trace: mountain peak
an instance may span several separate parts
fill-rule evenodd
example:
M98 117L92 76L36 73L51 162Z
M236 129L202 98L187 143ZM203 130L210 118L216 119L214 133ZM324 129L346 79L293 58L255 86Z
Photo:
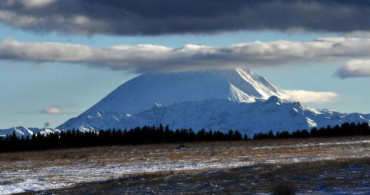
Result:
M149 73L141 75L123 84L95 105L84 113L89 113L98 111L128 113L138 113L142 111L150 109L155 103L165 106L188 101L201 101L209 99L224 99L237 102L254 102L258 99L267 99L273 95L280 97L281 90L262 77L254 74L248 69L237 68L226 70L215 70L195 72L165 73Z

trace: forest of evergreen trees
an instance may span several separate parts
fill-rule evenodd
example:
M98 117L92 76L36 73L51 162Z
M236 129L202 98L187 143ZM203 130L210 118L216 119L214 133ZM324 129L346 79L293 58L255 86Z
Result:
M290 133L288 131L276 132L275 134L271 131L267 133L259 133L254 135L252 138L256 140L261 139L274 139L279 138L277 139L288 138L298 138L321 137L331 137L354 136L359 136L370 135L370 127L368 123L350 123L346 122L341 125L337 125L333 127L330 126L324 127L318 129L313 127L310 131L306 130L300 130L294 131Z
M82 132L74 130L57 133L44 135L40 134L35 134L31 137L17 137L15 133L6 137L0 137L0 152L8 152L34 150L56 149L67 148L90 147L99 146L122 145L150 144L163 143L197 142L204 141L225 141L250 140L247 135L242 135L238 130L234 131L231 130L226 133L211 130L207 131L203 129L196 133L191 129L172 130L167 126L160 125L159 127L151 126L138 127L128 130L113 129L103 130L96 132ZM298 130L291 133L287 131L274 133L271 131L267 133L258 133L253 136L254 140L267 139L296 138L321 137L354 136L363 135L370 135L370 127L368 123L345 123L340 126L321 128L319 129L314 128L309 131L305 130Z

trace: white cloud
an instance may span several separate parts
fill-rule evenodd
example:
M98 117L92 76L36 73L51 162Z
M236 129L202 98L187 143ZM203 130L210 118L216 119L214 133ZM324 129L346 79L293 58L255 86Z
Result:
M259 41L247 43L243 43L220 47L216 47L193 45L185 45L184 47L174 48L156 45L119 45L102 48L83 45L43 42L22 42L7 39L0 43L0 59L18 60L27 61L53 61L88 64L94 66L109 67L115 69L127 69L139 72L161 71L163 72L213 69L238 67L242 66L246 67L277 66L307 62L314 62L337 59L341 57L365 57L370 56L370 39L362 38L325 38L307 42L284 41L264 42Z
M73 112L65 111L61 110L59 106L49 106L51 107L46 107L42 109L41 113L45 114L54 115L60 115L67 114L65 115L72 114L78 114L77 112ZM71 107L75 105L71 105L71 106L67 104L67 105L63 107Z
M370 60L352 60L350 61L349 61L339 69L336 73L337 76L341 78L360 77L370 77Z
M336 101L340 98L339 97L336 93L332 92L320 92L301 90L284 90L285 93L283 94L284 98L285 99L293 101L298 101L304 103L326 103Z
M61 110L59 108L55 107L45 107L41 112L45 114L49 114L54 115L62 114Z

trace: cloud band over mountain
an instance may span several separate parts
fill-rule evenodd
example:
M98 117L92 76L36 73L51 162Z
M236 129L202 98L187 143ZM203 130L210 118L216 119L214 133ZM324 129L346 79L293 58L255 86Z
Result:
M97 0L1 0L0 5L0 21L10 26L38 32L50 32L54 31L72 34L92 35L96 34L119 35L149 35L195 33L205 33L209 34L219 32L245 30L275 30L282 31L301 30L315 32L339 32L370 31L370 4L368 0L358 0L354 1L344 0L200 0L134 0L111 0L107 1Z
M102 48L83 45L45 42L21 42L14 40L7 39L0 43L0 59L5 60L31 61L42 62L63 62L83 64L99 67L108 67L113 69L132 70L139 73L150 72L172 72L213 69L221 69L239 67L255 67L278 66L290 64L300 64L310 62L320 62L351 58L365 58L370 56L370 39L360 38L324 38L306 42L285 41L263 42L258 41L254 42L237 44L219 47L214 47L199 45L188 45L178 48L173 48L156 45L119 45ZM342 77L346 77L345 72L350 72L346 67L354 65L351 62L338 73ZM367 67L369 65L360 65Z

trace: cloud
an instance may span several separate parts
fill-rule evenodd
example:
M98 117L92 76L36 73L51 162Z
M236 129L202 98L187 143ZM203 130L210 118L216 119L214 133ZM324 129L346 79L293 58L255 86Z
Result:
M313 91L297 90L284 90L283 98L292 101L298 101L304 103L326 103L336 101L339 99L339 95L333 92L317 92Z
M57 115L62 114L61 110L59 108L55 107L45 107L41 112L45 114Z
M336 76L337 76L344 79L346 78L357 77L370 77L370 60L353 60L349 61L336 72Z
M234 0L137 0L111 0L107 1L97 0L1 0L0 5L0 21L5 24L27 30L39 32L51 32L55 31L72 34L92 35L96 34L119 35L149 35L195 33L208 34L227 31L248 30L274 30L283 31L302 30L315 32L319 31L326 32L343 32L370 31L370 20L365 20L370 17L370 4L368 0L358 0L354 1L342 0Z
M370 39L362 38L324 38L306 42L286 41L262 42L259 41L247 43L243 43L219 47L213 47L201 45L188 45L178 48L173 48L156 45L119 45L102 48L83 45L45 42L21 42L14 40L7 39L0 43L0 59L5 60L33 61L40 62L55 62L82 63L97 67L108 67L114 69L133 70L139 73L155 71L164 72L173 72L194 70L221 69L239 67L255 67L278 66L290 64L296 64L308 62L317 62L331 60L336 60L340 58L349 58L366 57L370 56Z
M62 111L58 106L52 106L50 107L46 107L41 110L41 113L51 115L62 115L67 114L65 115L72 114L79 114L75 112Z

